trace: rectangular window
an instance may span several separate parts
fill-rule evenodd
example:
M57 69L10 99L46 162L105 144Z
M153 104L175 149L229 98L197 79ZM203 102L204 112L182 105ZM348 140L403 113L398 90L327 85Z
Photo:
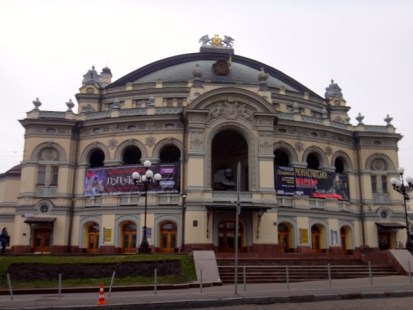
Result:
M52 185L57 186L58 182L58 166L51 166L51 172L50 185Z
M57 186L58 182L58 166L43 165L39 165L38 167L37 184L39 185L50 186Z
M40 185L45 185L46 177L46 167L45 165L41 165L38 167L38 171L37 184Z
M372 192L374 193L378 193L377 182L377 176L371 176Z
M382 189L382 193L386 193L388 192L387 187L387 176L381 176L381 183Z
M383 176L377 175L373 175L372 177L371 175L372 192L375 193L383 194L384 193L388 193L387 182L387 176L381 175Z

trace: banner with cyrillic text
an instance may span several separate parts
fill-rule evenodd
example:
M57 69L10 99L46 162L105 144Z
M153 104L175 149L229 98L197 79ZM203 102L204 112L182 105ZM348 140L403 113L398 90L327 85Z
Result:
M85 174L84 191L85 196L111 195L116 194L120 194L143 193L145 190L145 185L142 183L135 185L131 175L135 172L138 172L141 176L145 174L146 168L142 165L137 165L135 166L125 166L109 167L93 168L87 169ZM160 173L162 177L160 182L152 182L148 183L148 193L179 193L180 191L179 175L180 171L180 164L155 164L150 167L154 174Z
M276 194L282 196L308 196L314 198L329 198L341 200L349 200L348 176L344 174L313 169L292 167L275 166L275 182Z

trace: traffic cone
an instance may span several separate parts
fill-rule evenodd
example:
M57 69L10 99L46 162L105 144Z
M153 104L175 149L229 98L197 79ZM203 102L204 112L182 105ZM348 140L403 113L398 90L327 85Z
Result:
M97 305L102 305L106 304L104 290L104 286L105 285L101 284L100 283L99 296L98 300Z

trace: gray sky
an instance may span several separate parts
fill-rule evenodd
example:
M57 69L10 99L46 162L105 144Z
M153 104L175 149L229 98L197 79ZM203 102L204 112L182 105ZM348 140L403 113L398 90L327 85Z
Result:
M370 125L385 125L384 119L388 113L393 119L392 123L404 137L399 144L400 165L406 168L406 176L413 176L413 134L411 130L413 75L413 1L407 0L348 0L344 1L314 0L264 0L248 1L244 0L176 1L104 0L38 1L0 0L0 102L2 106L0 124L3 137L0 149L0 173L21 162L24 142L24 131L19 123L33 107L32 102L38 96L42 103L41 110L65 111L68 99L76 101L74 96L81 85L82 77L93 64L99 72L105 66L110 67L115 80L140 67L166 57L199 51L199 38L206 34L233 37L236 54L260 61L285 73L322 96L331 79L339 84L350 109L351 124L357 124L355 117L360 113L365 116L364 123Z

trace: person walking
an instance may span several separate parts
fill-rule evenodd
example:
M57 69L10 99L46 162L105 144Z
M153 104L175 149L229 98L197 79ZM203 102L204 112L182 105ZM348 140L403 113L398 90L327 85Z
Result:
M4 227L0 235L1 253L5 253L6 248L9 244L9 241L10 237L7 231L7 229L8 228Z

